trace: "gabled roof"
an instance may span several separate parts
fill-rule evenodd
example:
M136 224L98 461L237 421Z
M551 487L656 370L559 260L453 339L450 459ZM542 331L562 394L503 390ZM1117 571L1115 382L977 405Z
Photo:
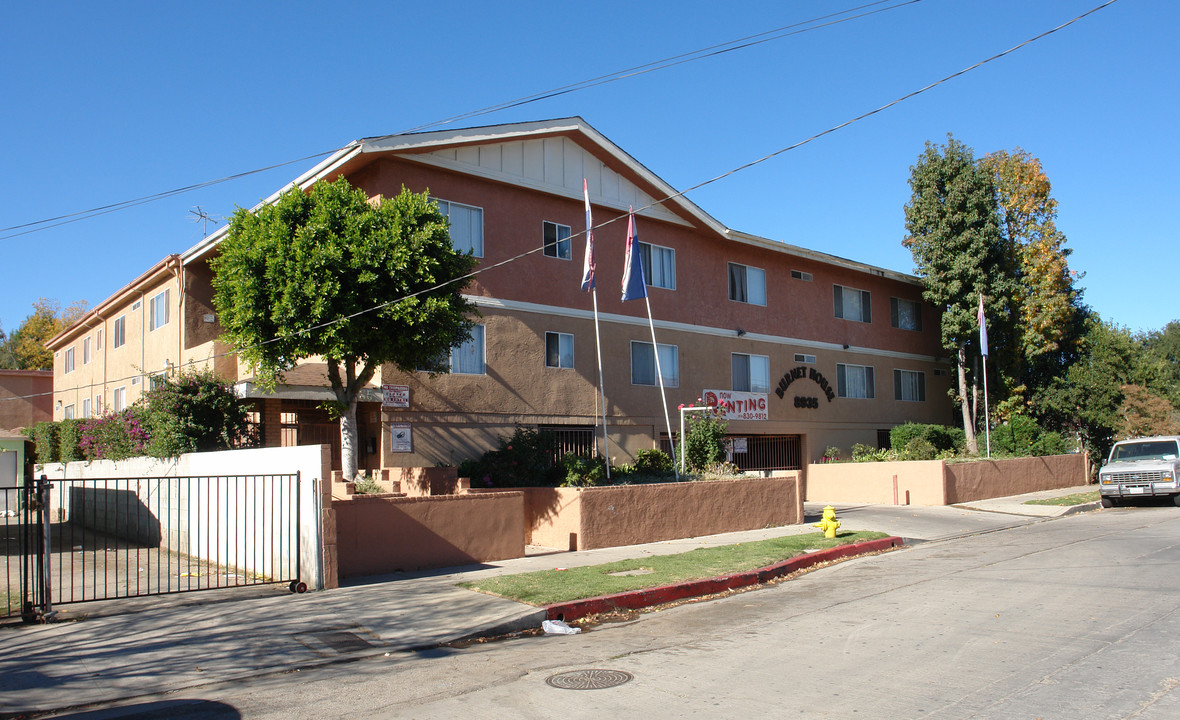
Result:
M755 246L918 286L921 280L913 276L727 228L578 116L548 120L373 137L354 141L337 151L255 206L252 210L272 202L293 185L306 189L323 179L355 170L383 156L395 155L472 174L495 176L482 170L479 162L446 162L444 151L534 140L540 138L566 137L574 140L578 146L601 161L604 166L641 188L640 198L663 205L645 210L645 214L695 225L715 233L722 239ZM187 263L204 256L220 242L228 230L226 224L181 255L182 262ZM556 192L582 200L580 181L576 189L534 186L544 191ZM626 206L600 194L597 198L592 183L590 198L596 204ZM530 184L525 177L513 177L511 181Z

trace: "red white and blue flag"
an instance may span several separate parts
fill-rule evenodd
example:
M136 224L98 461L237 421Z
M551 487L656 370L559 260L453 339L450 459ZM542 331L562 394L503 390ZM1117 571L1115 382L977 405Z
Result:
M639 249L633 211L632 208L629 214L624 272L622 282L622 301L638 299L647 297L645 277L642 261L642 254Z
M591 208L588 193L588 185L584 177L584 191L586 222L586 246L582 282L581 287L582 291L589 291L595 288L595 271L594 242L592 228Z
M979 299L978 315L977 316L979 326L981 350L981 355L986 358L989 354L988 347L988 340L985 315L984 306L984 299L981 292Z

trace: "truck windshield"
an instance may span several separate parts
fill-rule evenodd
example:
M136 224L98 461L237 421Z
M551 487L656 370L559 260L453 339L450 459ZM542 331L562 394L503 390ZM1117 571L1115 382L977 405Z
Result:
M1175 460L1178 455L1177 441L1151 441L1149 442L1129 443L1116 446L1112 453L1111 461L1128 460Z

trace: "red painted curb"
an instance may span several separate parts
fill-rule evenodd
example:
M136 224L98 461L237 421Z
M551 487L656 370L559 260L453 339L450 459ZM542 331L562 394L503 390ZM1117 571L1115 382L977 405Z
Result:
M903 546L903 541L898 536L884 538L846 545L798 556L770 566L729 575L680 583L549 605L543 608L547 619L570 621L594 614L598 614L620 609L635 609L657 605L680 599L702 596L761 583L824 562Z

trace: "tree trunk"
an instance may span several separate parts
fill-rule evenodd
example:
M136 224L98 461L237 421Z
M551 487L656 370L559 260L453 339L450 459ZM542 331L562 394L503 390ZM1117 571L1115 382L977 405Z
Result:
M968 454L978 455L978 445L973 424L965 372L966 352L966 343L959 343L957 359L957 373L962 416L966 439L966 447Z
M341 437L341 453L343 476L348 481L356 478L358 472L357 461L357 445L358 431L356 419L357 403L355 395L351 400L343 401L348 403L347 409L341 413L339 421Z

